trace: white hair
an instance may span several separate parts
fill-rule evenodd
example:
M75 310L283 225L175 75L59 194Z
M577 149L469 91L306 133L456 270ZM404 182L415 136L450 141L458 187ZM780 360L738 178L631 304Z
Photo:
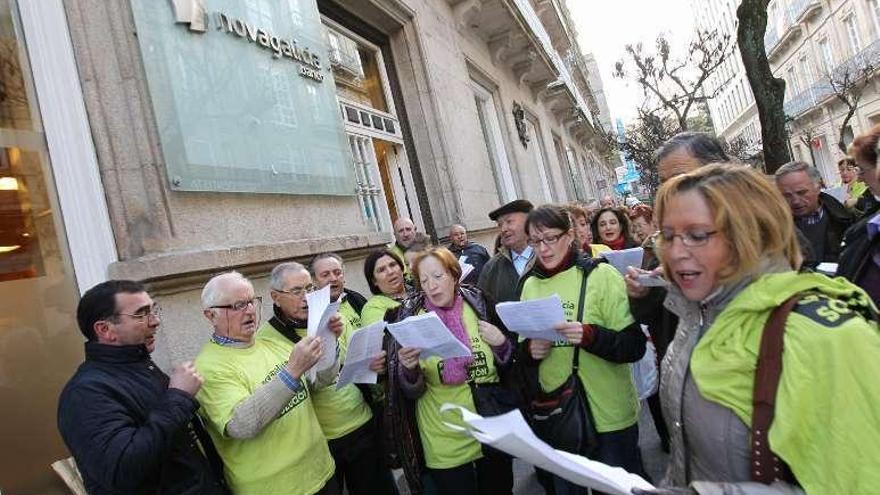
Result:
M273 268L270 277L270 286L273 290L280 291L284 291L284 280L288 273L295 273L304 272L309 273L305 266L297 262L286 262L280 264Z
M223 295L226 288L235 283L243 283L253 288L252 283L245 277L237 271L229 271L213 277L205 285L201 294L201 303L203 309L208 309L218 304Z

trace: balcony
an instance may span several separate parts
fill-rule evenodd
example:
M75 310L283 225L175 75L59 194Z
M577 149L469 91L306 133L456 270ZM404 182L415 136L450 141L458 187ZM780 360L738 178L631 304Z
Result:
M798 38L802 34L803 30L802 26L796 22L793 12L794 5L789 5L783 9L781 25L777 25L772 27L769 25L771 21L768 18L768 26L765 35L765 51L769 60L773 59L778 55L782 53L784 48L789 45Z
M792 17L795 23L800 23L805 22L821 11L822 7L820 0L795 0L792 5L791 8Z
M787 116L796 118L816 107L835 94L827 76L823 76L808 89L799 93L784 102L784 111ZM841 81L847 76L850 80L860 77L864 69L871 67L875 69L880 69L880 40L876 40L855 55L835 67L832 72L835 81Z
M784 102L784 112L787 117L796 118L816 107L833 94L833 91L830 84L827 80L818 80L811 87L799 93L792 98Z
M849 59L843 62L834 68L833 73L834 77L839 80L843 78L848 72L851 76L859 74L864 68L873 67L875 70L880 68L880 39L873 42L860 51L855 55Z

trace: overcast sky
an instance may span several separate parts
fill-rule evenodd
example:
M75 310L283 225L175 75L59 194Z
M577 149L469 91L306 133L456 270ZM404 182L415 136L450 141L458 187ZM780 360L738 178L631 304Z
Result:
M584 52L593 52L599 65L605 91L613 120L619 117L626 123L635 116L635 112L643 98L635 83L618 79L612 77L615 62L624 56L626 45L641 42L647 47L652 47L658 34L665 33L673 46L673 53L682 53L676 48L685 46L694 30L694 22L689 0L566 0L577 29L581 46Z

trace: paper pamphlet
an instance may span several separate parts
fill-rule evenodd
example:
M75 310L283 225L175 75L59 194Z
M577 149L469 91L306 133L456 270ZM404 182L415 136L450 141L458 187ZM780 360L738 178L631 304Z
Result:
M554 342L562 338L554 329L555 325L566 321L560 298L557 293L546 298L524 301L513 301L496 304L496 311L507 329L518 334L523 338L548 340Z
M421 348L421 360L431 356L435 356L445 359L456 357L465 357L470 356L471 352L468 347L456 338L434 312L409 317L400 322L387 325L387 329L403 347Z
M441 412L450 411L460 411L465 427L458 426L444 421L447 427L469 434L479 441L540 468L553 473L573 483L614 495L630 495L632 488L653 489L652 485L639 476L628 472L621 468L611 466L576 455L555 449L538 438L532 431L519 411L515 410L505 414L492 417L482 417L456 405L446 403L441 408ZM450 419L455 412L449 412Z
M463 281L466 277L472 273L475 268L473 265L466 263L461 260L467 257L463 257L459 261L460 266L462 271L459 281Z
M382 350L384 330L387 323L380 321L355 331L349 340L348 347L343 366L339 375L336 386L337 390L350 383L364 383L373 384L377 383L377 373L370 370L369 366L371 362Z
M599 256L605 257L611 265L615 267L621 274L626 274L628 266L632 266L636 268L641 268L644 250L640 247L639 247L615 251L606 251L599 254Z
M317 372L332 366L337 356L337 337L329 328L329 319L337 313L343 298L333 303L330 302L330 286L326 285L323 289L308 293L306 297L308 305L308 318L307 335L320 337L324 347L324 351L320 359L307 373L309 379L313 380Z
M840 202L842 203L845 201L846 191L846 186L842 185L824 189L823 193L824 192L832 196Z
M838 263L822 262L816 267L816 271L833 277L836 273L838 268Z

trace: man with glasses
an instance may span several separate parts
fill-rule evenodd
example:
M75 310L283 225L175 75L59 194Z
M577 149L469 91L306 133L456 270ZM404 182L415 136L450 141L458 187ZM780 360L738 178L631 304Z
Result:
M227 477L233 491L238 494L339 494L333 475L334 465L315 413L310 390L304 379L305 373L313 367L323 353L323 344L318 337L304 337L295 345L284 349L264 339L256 338L261 302L249 280L236 272L228 272L210 279L202 291L201 302L204 315L212 324L213 334L196 359L196 367L205 377L206 383L197 396L202 405L200 413L206 419L209 431L225 464ZM317 379L327 381L327 377L319 373Z
M59 399L58 426L65 443L75 458L87 491L92 494L129 493L193 493L222 494L229 493L223 480L222 464L210 439L195 413L200 403L194 398L204 381L190 362L184 363L173 370L169 378L150 359L160 322L160 311L141 283L124 280L111 280L94 286L82 296L77 309L78 326L86 339L85 360L65 387Z
M388 494L393 492L390 472L384 468L379 438L371 409L357 386L351 384L337 390L332 382L329 387L311 387L314 408L322 430L328 441L331 454L336 464L336 478L340 491L345 487L351 495ZM270 276L271 297L273 302L273 317L259 329L257 339L289 351L307 336L308 316L307 294L315 289L309 272L301 263L287 262L274 267ZM347 338L354 329L349 325L338 340L340 358L345 356ZM338 315L331 320L337 334L342 333L344 320ZM384 353L373 362L375 372L384 368ZM323 260L336 260L331 257Z
M310 271L317 289L321 289L327 285L331 287L330 300L334 302L344 295L344 299L339 309L339 313L348 321L353 329L357 329L362 326L360 313L367 300L363 295L356 291L345 287L345 270L342 258L335 253L322 253L314 257L310 264Z

